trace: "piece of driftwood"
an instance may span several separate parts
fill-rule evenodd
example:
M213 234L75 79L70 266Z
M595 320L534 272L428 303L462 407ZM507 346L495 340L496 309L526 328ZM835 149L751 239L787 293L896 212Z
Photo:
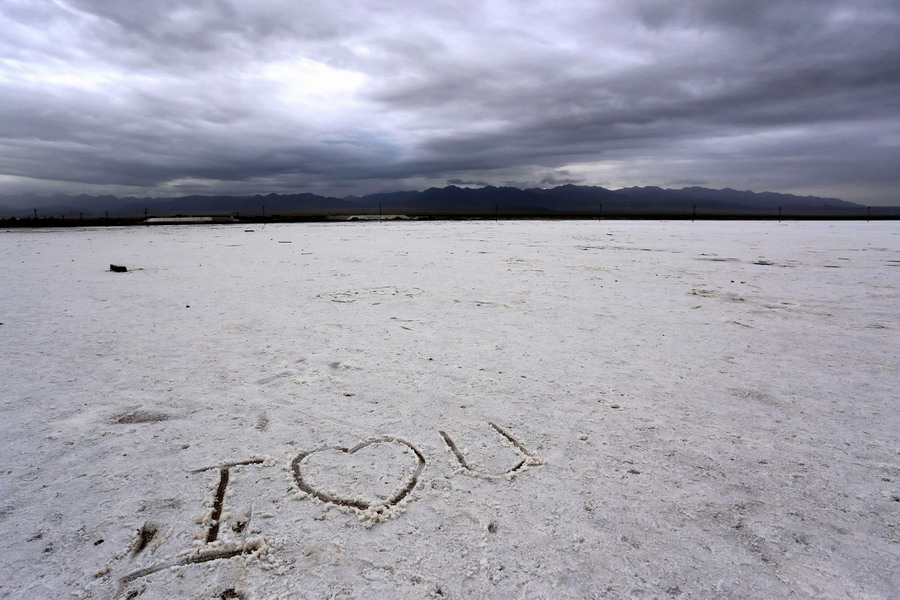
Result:
M127 272L127 270L126 266L122 266L118 265L110 264L110 271L117 272Z

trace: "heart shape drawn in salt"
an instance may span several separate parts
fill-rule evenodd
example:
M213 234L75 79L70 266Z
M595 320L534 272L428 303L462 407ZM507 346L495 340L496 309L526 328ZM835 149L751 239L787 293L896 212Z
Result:
M426 464L423 454L409 442L401 438L390 436L384 436L365 441L351 448L328 446L300 453L292 462L292 467L294 478L299 488L304 492L324 502L350 507L365 511L372 507L389 507L395 505L406 497L416 485L419 477ZM312 454L325 451L337 451L351 455L364 448L375 445L387 443L396 443L407 447L416 455L417 463L415 470L391 496L383 501L369 502L354 498L343 498L332 492L321 490L311 485L309 481L304 478L302 471L302 463Z

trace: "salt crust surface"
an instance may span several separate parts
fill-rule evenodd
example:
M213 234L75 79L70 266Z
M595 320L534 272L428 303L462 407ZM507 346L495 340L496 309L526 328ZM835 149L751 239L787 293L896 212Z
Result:
M900 296L900 227L897 223L595 222L268 224L248 233L236 226L0 231L0 433L1 598L109 598L140 592L140 600L177 598L314 598L888 598L900 596L900 419L897 405ZM349 448L380 435L402 437L420 450L427 463L410 495L396 505L363 512L315 500L298 491L289 464L301 452L317 448ZM376 502L403 485L417 465L411 451L374 444L356 454L327 451L309 456L309 477L338 496ZM514 477L466 477L466 473L504 473L523 459L488 423L501 425L536 457ZM207 542L222 471L214 466L252 460L258 463L229 466L216 541ZM451 436L473 470L464 472L438 432ZM179 563L121 584L122 578L168 562ZM244 550L231 558L185 562L193 557ZM109 263L128 265L128 274L107 272Z

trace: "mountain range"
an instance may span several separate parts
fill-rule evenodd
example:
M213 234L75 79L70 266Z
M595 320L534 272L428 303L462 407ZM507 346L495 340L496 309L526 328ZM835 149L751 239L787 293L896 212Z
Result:
M780 209L786 215L858 216L867 212L865 206L833 198L694 187L667 189L656 187L633 187L616 190L595 186L564 185L548 189L504 187L467 188L452 186L415 191L402 191L338 198L307 193L242 196L215 196L195 195L172 198L150 198L77 195L14 195L0 196L0 217L79 217L109 217L193 215L293 215L332 214L337 215L372 214L446 215L477 214L636 215L682 216L687 214L734 215L773 214ZM893 213L900 212L898 207L875 207L880 214L888 209Z

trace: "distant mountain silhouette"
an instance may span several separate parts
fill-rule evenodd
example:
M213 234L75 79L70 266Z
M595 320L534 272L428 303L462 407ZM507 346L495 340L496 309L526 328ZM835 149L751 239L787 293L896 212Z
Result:
M415 191L388 192L342 198L322 196L309 193L242 196L214 196L194 195L175 198L146 198L106 196L30 195L0 196L0 216L30 217L37 210L38 216L99 217L108 213L110 217L152 215L231 215L238 213L243 216L316 214L397 213L438 215L503 213L508 214L652 215L719 214L770 214L781 208L784 214L860 215L866 207L839 199L774 193L702 188L665 189L657 187L632 187L614 191L598 186L564 185L548 189L503 187L464 188L452 186ZM876 207L877 213L884 213L887 207Z
M538 197L531 193L517 188L488 186L481 188L462 188L455 186L450 186L443 188L430 188L406 200L407 206L412 209L432 211L444 211L461 212L465 211L486 212L493 212L500 206L507 210L514 209L547 211L551 209L543 205Z
M350 202L355 206L361 207L363 206L376 208L380 205L389 206L397 206L402 205L407 201L419 195L422 192L416 191L399 191L393 192L369 194L363 197L350 196L343 199Z
M759 193L735 190L728 188L718 190L699 187L690 187L677 190L654 187L633 187L619 190L615 193L655 206L696 206L700 208L739 208L776 209L780 206L784 209L810 209L861 208L860 205L833 198L807 197L768 192Z
M607 210L615 206L619 206L628 202L615 192L602 187L592 186L580 186L569 184L548 189L533 188L528 191L544 198L543 203L555 206L559 210L564 210L582 212L599 212L601 206L606 205Z

